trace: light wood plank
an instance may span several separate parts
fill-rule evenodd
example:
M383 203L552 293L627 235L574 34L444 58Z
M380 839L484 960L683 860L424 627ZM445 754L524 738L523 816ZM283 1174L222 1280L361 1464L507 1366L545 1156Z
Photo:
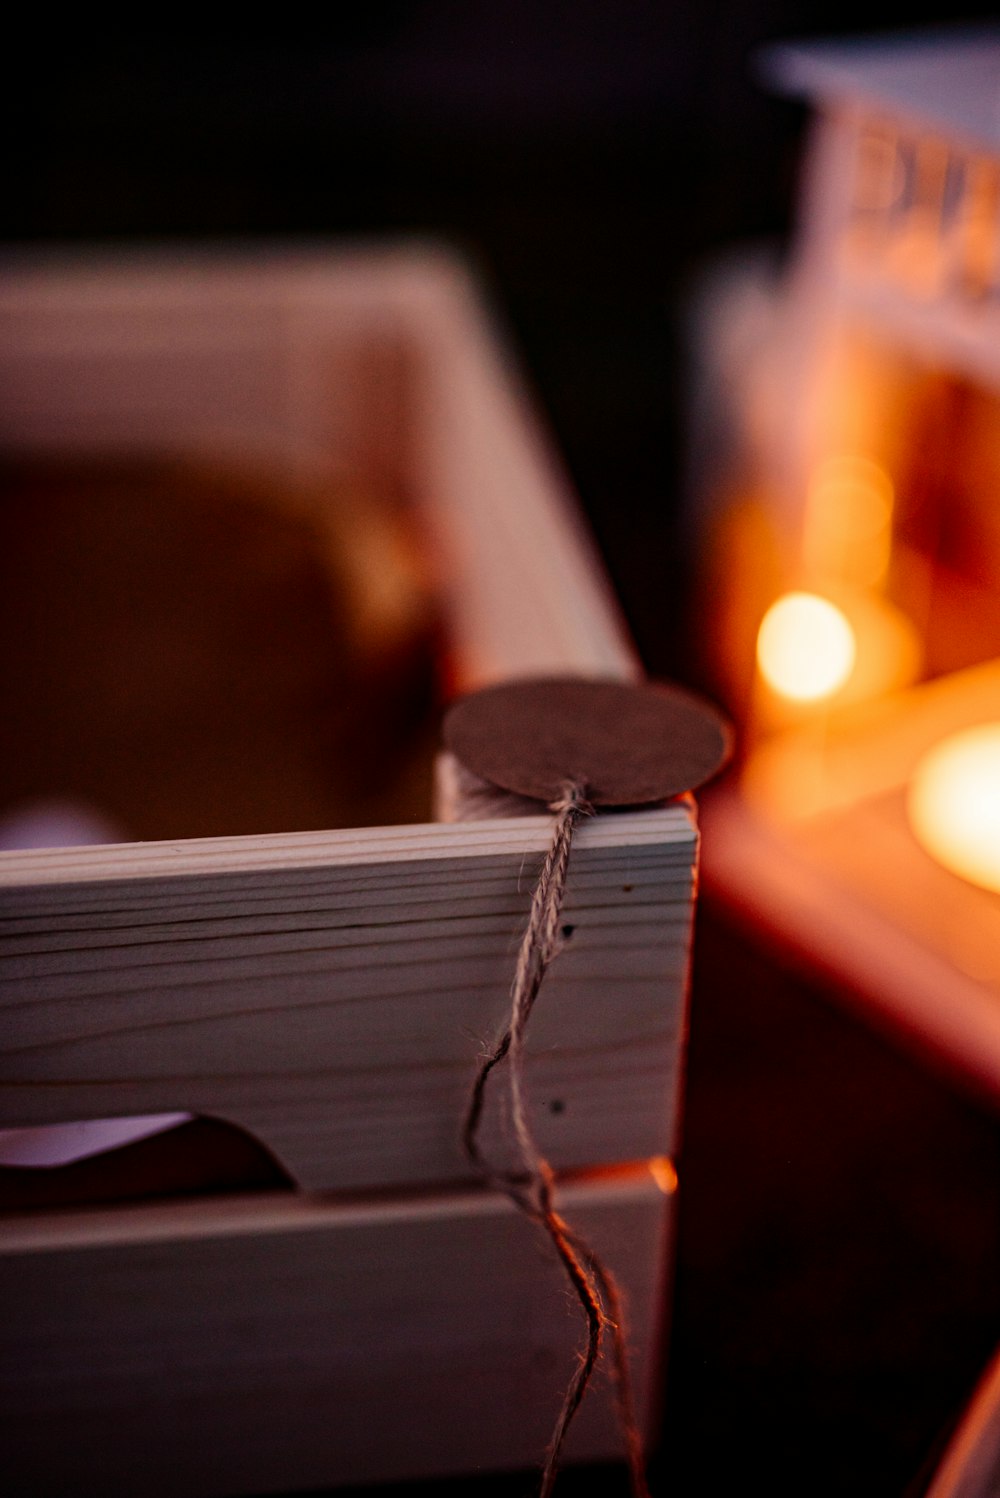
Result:
M530 1224L494 1193L470 1191L407 1201L342 1203L280 1195L56 1215L23 1221L0 1243L0 1282L6 1311L0 1329L0 1461L9 1491L46 1495L202 1495L270 1492L533 1465L540 1459L580 1341L581 1326L559 1267ZM663 1259L672 1201L644 1166L561 1188L561 1207L613 1269L632 1307L631 1344L640 1408L648 1421L655 1387ZM569 1444L572 1459L613 1459L621 1448L604 1374L585 1402Z
M6 856L0 907L0 1123L14 1127L113 1115L184 1111L225 1118L259 1137L307 1189L345 1189L457 1180L467 1174L456 1136L476 1058L504 1023L516 950L550 825L547 817L500 822L171 845L155 844ZM579 831L563 916L572 933L549 976L531 1029L529 1073L541 1146L559 1169L673 1153L683 1032L696 833L688 808L596 818Z

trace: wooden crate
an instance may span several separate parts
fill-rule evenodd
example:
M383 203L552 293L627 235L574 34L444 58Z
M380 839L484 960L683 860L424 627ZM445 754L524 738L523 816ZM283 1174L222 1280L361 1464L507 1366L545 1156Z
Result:
M0 1456L10 1492L202 1494L273 1491L530 1465L541 1456L581 1335L556 1264L510 1205L471 1179L457 1140L475 1061L505 1016L516 946L550 830L546 816L0 854L3 1037L0 1043L0 1126L183 1110L236 1123L271 1150L300 1189L23 1214L7 1220L0 1243L4 1303ZM290 464L315 453L350 470L402 480L438 554L459 688L546 670L629 676L636 663L558 470L463 268L437 251L283 251L10 263L1 299L4 445L73 452L115 443L183 452L234 439ZM683 802L652 811L597 817L577 834L564 913L573 934L549 977L531 1030L529 1076L539 1142L562 1177L563 1208L614 1268L626 1296L643 1419L654 1411L670 1221L696 848L693 807ZM602 1377L572 1432L570 1456L605 1459L620 1450L608 1386Z

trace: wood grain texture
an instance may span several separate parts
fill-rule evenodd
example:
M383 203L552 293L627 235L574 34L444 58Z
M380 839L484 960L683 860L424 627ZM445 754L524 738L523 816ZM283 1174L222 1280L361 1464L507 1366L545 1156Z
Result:
M467 1176L456 1135L476 1059L505 1019L516 950L551 823L545 817L496 822L6 855L0 873L0 1120L5 1127L178 1109L222 1118L245 1128L268 1146L301 1185L314 1191L443 1182ZM548 979L529 1036L529 1075L540 1145L558 1169L667 1154L673 1150L685 1006L696 833L688 807L597 817L580 831L572 859L563 921L572 932Z
M0 1330L0 1472L7 1492L102 1498L271 1492L534 1465L542 1455L582 1331L556 1262L521 1216L493 1193L469 1191L406 1201L349 1204L283 1195L65 1214L23 1221L6 1234L0 1248L0 1285L6 1310ZM672 1203L643 1166L561 1188L565 1213L613 1267L632 1308L631 1343L640 1407L648 1420L654 1391L663 1259ZM602 1374L585 1402L571 1436L571 1459L608 1459L620 1450L606 1376Z
M504 1199L474 1188L427 1190L466 1177L457 1134L476 1059L504 1021L518 942L550 831L548 818L483 809L474 823L0 855L0 1123L11 1126L178 1109L225 1118L264 1141L306 1189L378 1190L356 1203L287 1195L53 1213L4 1223L0 1479L11 1493L90 1495L256 1493L534 1464L544 1449L580 1335L557 1263ZM531 671L634 675L634 656L562 475L462 266L435 250L351 254L272 248L249 253L59 257L7 265L0 372L10 395L0 434L15 449L260 453L269 463L383 480L412 499L438 557L454 681L461 689ZM560 1169L669 1154L675 1134L697 840L691 807L598 818L579 833L563 918L572 932L546 983L528 1040L538 1142ZM565 1211L619 1277L631 1303L638 1393L647 1410L655 1374L670 1202L643 1167L564 1187ZM572 1434L571 1456L608 1458L619 1448L605 1388L596 1389Z

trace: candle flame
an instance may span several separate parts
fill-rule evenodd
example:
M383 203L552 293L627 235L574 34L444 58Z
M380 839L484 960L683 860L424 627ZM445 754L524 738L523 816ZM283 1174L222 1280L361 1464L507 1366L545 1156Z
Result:
M791 592L778 599L767 612L760 627L757 644L757 659L762 674L770 686L782 696L797 702L816 702L831 696L843 686L851 675L856 656L856 643L853 629L843 612L827 599L806 592Z
M907 804L910 825L919 843L942 865L971 882L1000 894L1000 723L982 725L950 736L922 758L910 783Z

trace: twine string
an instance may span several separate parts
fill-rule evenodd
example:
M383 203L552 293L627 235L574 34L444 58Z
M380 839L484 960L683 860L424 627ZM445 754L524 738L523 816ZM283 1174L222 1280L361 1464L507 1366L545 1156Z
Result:
M630 1374L620 1292L608 1268L555 1209L553 1170L539 1148L530 1123L524 1060L527 1026L546 971L563 946L560 921L573 836L578 823L593 813L582 784L570 781L550 809L557 815L553 834L533 895L527 928L521 943L512 986L510 1020L495 1047L480 1063L470 1095L462 1133L466 1156L492 1184L505 1192L523 1213L538 1223L547 1234L586 1316L586 1339L567 1389L546 1451L538 1498L550 1498L565 1438L600 1358L605 1331L612 1337L615 1396L626 1450L633 1498L649 1498ZM484 1156L478 1141L488 1081L495 1068L508 1059L510 1109L520 1166L518 1171L497 1170Z

